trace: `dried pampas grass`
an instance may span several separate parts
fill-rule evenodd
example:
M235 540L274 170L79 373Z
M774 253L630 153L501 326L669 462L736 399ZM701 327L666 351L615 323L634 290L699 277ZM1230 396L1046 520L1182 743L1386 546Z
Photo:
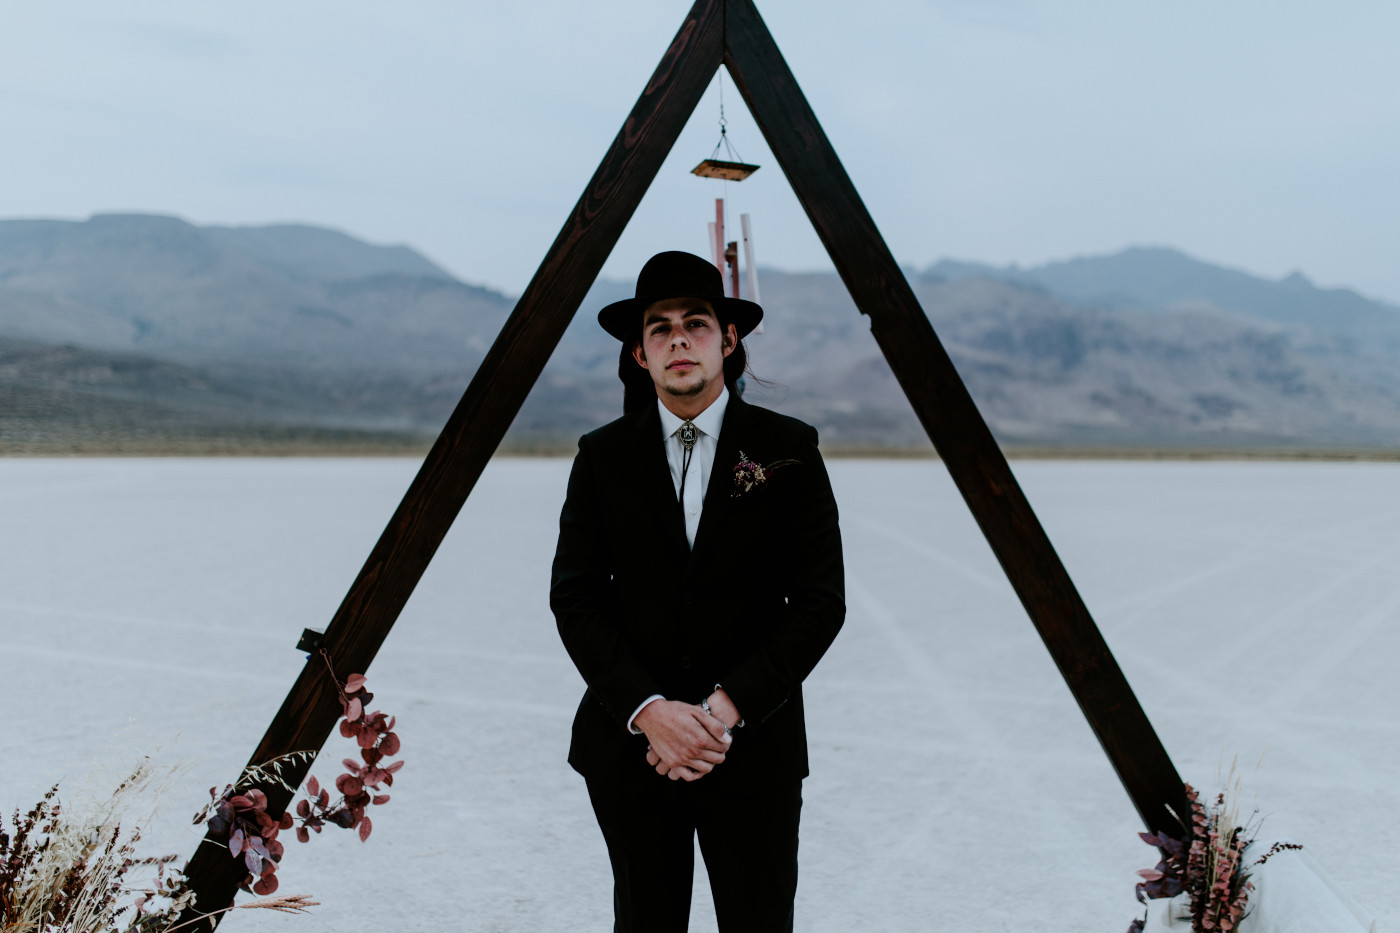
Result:
M0 831L0 927L6 933L67 933L89 933L144 928L122 920L136 910L125 877L137 867L161 869L173 856L158 859L136 858L135 844L140 838L139 828L123 828L133 806L152 786L152 772L148 758L131 771L110 794L101 797L81 795L81 804L66 808L60 801L56 784L29 813L13 815L13 834Z
M0 820L0 933L167 933L189 924L176 924L180 913L193 905L194 897L181 873L169 866L177 856L137 857L136 844L141 837L137 824L151 819L160 797L182 770L174 767L157 773L147 758L123 777L111 793L95 793L92 778L75 792L73 805L61 803L56 783L28 813L15 812L9 828ZM301 913L318 903L305 894L267 897L202 915L217 915L233 909L269 909L286 913ZM138 877L147 871L155 877Z

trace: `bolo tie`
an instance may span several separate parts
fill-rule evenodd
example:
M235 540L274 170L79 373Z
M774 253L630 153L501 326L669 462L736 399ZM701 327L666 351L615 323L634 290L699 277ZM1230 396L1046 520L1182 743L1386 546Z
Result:
M677 434L684 448L682 462L682 473L679 497L679 501L684 505L684 491L688 468L692 458L694 446L698 440L700 432L696 425L687 419L678 429Z

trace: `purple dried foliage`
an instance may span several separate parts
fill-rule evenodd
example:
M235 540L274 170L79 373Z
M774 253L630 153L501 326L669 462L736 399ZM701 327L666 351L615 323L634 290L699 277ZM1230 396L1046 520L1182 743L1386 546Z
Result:
M1137 872L1144 880L1137 885L1135 891L1138 900L1144 903L1149 899L1175 896L1182 891L1185 863L1185 847L1183 842L1164 833L1139 833L1140 838L1148 844L1156 847L1162 851L1163 857L1153 869L1145 869Z
M1243 853L1252 840L1250 827L1235 827L1223 833L1218 829L1216 817L1225 805L1224 793L1217 795L1212 815L1200 801L1198 792L1187 783L1184 790L1191 809L1191 828L1189 844L1163 833L1140 833L1140 839L1162 851L1163 857L1154 868L1137 872L1144 879L1135 887L1138 900L1145 903L1149 898L1173 897L1185 890L1189 894L1193 930L1197 933L1227 933L1236 929L1245 915L1249 892L1253 890L1248 869L1263 863L1277 852L1303 848L1293 843L1276 843L1260 858L1249 866L1243 865ZM1144 922L1137 919L1127 933L1142 933ZM1212 864L1215 877L1211 880Z
M210 788L213 814L208 817L209 828L217 837L227 832L229 854L242 860L248 872L240 884L241 888L263 897L277 891L278 883L275 873L284 852L284 846L277 838L279 831L293 827L293 818L288 812L275 817L267 812L268 801L264 792L255 788L238 793L233 785L227 785L221 795L216 788Z
M1304 847L1300 844L1277 841L1258 859L1253 863L1251 867L1261 865L1268 861L1272 856L1284 851L1295 851L1300 850Z
M382 805L390 800L388 793L369 793L393 785L393 776L402 768L404 761L386 762L387 757L398 754L401 742L393 730L396 719L378 711L364 712L374 695L365 690L365 676L352 673L342 685L335 677L327 652L321 651L337 687L344 715L338 727L342 736L355 739L362 759L345 758L342 763L346 771L337 777L335 786L342 796L334 801L313 774L308 776L304 789L307 796L296 803L295 814L285 812L275 819L266 812L267 800L265 793L254 788L239 795L230 784L220 796L214 787L209 790L215 801L208 813L208 824L216 837L227 833L229 851L235 858L241 856L249 872L239 886L263 897L276 891L279 883L274 875L285 849L277 839L278 831L295 827L298 841L308 842L312 831L320 833L326 823L357 831L361 841L367 841L373 825L364 812L368 806Z
M351 674L341 688L340 700L345 715L339 726L342 736L355 739L360 751L360 760L347 758L341 763L346 770L335 779L335 786L342 796L333 803L314 776L309 777L306 786L307 798L298 803L297 814L301 824L297 832L299 841L310 841L309 829L318 832L328 822L349 829L357 829L362 842L369 837L373 824L365 814L367 807L385 804L390 798L387 793L370 793L393 785L393 776L403 765L404 761L388 762L387 757L398 754L402 743L394 730L396 719L380 711L365 712L366 706L373 696L365 688L365 677L360 674Z

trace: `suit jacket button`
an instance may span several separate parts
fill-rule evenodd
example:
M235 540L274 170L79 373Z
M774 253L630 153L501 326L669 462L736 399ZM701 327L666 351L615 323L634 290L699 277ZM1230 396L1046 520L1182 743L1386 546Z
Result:
M683 669L690 669L692 666L692 660L689 656L685 656L681 658L680 664Z

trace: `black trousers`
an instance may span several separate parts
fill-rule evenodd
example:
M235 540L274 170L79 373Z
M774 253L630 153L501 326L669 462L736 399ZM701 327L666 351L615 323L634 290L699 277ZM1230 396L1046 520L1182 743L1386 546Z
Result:
M686 933L690 911L696 836L708 872L720 933L790 933L793 929L793 909L797 879L798 828L801 805L801 781L753 793L706 786L707 777L693 783L658 778L644 788L589 779L586 786L608 849L614 877L615 933Z

